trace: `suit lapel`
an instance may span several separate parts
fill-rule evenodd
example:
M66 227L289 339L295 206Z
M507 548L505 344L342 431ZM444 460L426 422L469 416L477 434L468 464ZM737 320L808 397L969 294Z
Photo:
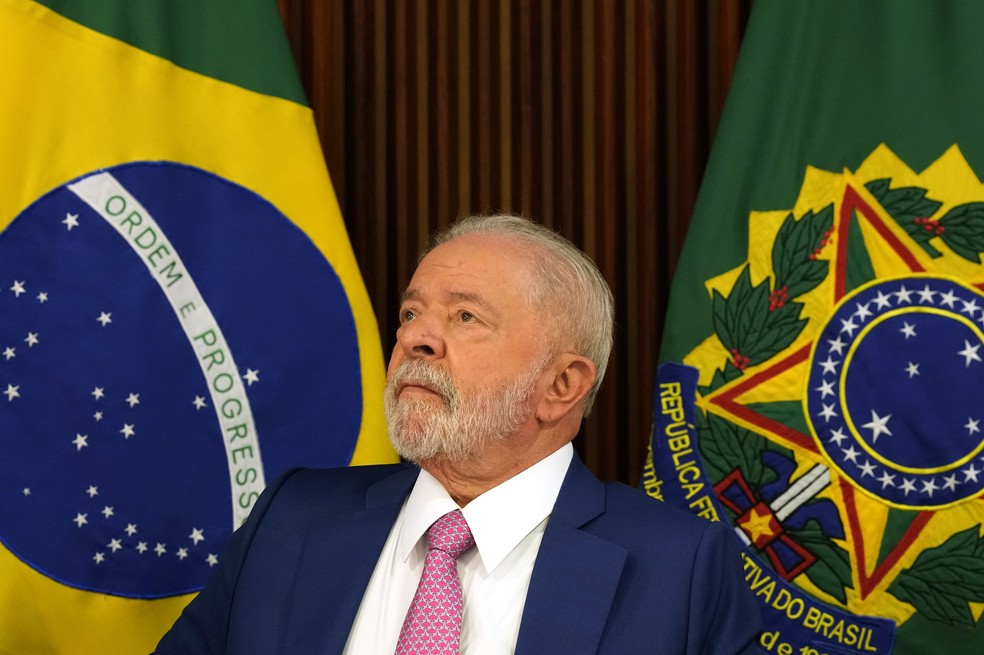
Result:
M605 487L586 468L575 455L549 520L534 566L519 633L516 655L531 655L547 652L560 652L573 655L596 653L618 586L627 554L624 548L582 530L582 526L605 512Z
M339 653L343 650L353 622L383 546L404 500L411 490L418 473L417 468L408 468L384 479L368 488L364 509L352 513L326 516L314 522L305 537L305 542L296 570L303 572L304 578L298 580L285 642L289 652L314 652Z

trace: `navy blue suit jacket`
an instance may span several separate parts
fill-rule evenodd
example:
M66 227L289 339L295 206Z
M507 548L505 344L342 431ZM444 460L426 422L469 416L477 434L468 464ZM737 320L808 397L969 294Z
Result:
M516 655L607 653L613 655L648 653L678 655L754 653L760 622L758 606L742 577L742 565L735 539L727 528L654 500L623 484L599 482L575 455L552 513L534 566L518 637ZM271 482L242 528L235 532L223 553L219 569L158 645L158 654L341 654L379 554L394 521L417 476L418 468L406 464L325 470L296 469Z

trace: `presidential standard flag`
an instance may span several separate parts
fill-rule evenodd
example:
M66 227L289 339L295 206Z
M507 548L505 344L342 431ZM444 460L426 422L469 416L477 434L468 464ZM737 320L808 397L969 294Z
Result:
M984 166L983 3L973 1L756 1L673 286L656 387L652 455L642 480L650 494L731 526L744 548L744 576L760 602L765 620L762 653L976 654L984 652L984 500Z
M148 653L220 560L222 544L248 513L267 481L293 465L339 466L396 460L385 440L381 404L384 370L376 325L339 211L274 0L113 0L0 0L0 169L0 477L0 653Z

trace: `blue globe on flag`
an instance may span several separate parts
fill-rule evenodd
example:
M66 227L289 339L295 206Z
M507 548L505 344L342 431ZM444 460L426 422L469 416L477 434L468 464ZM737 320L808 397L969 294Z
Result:
M95 172L51 191L24 210L0 236L0 524L0 541L23 562L61 583L81 589L133 598L156 598L198 591L219 559L222 544L247 515L266 481L292 466L347 466L360 431L362 399L355 324L346 295L334 270L308 237L267 201L248 190L200 169L168 162L140 162Z

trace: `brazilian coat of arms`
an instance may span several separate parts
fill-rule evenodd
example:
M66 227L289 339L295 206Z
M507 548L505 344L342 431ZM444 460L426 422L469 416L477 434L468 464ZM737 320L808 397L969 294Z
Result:
M984 266L984 187L955 145L919 174L882 144L853 173L808 169L795 206L787 211L750 213L748 259L738 267L704 282L712 300L713 332L678 364L661 366L656 388L652 453L642 480L649 494L713 519L729 522L744 547L745 578L761 603L765 625L761 645L764 652L815 653L886 653L974 643L984 603Z

